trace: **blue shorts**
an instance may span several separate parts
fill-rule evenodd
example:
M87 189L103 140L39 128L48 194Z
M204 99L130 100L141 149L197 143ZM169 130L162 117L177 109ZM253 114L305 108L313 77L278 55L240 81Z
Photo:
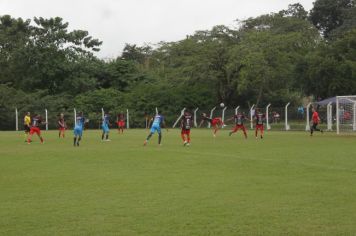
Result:
M159 133L160 135L161 131L161 127L159 126L152 126L150 131L152 134L156 132L156 130L158 134Z
M103 123L102 128L103 132L105 133L109 133L109 129L108 125L104 124Z
M82 136L83 130L82 128L76 127L74 129L74 135L77 136Z

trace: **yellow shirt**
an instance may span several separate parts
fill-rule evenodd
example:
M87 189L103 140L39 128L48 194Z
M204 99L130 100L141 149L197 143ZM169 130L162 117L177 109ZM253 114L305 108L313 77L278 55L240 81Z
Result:
M26 115L24 119L24 124L30 126L31 121L31 117Z

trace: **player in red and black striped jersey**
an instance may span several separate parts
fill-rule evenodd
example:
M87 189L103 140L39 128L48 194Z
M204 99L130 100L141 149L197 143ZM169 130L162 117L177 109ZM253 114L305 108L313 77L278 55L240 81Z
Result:
M246 139L247 139L247 134L246 129L244 125L244 121L247 120L246 116L240 112L238 113L231 118L227 120L229 121L234 120L235 124L234 128L229 132L229 136L230 136L234 133L235 133L240 129L242 130Z
M184 143L184 146L189 146L191 141L190 134L191 127L193 126L193 116L187 111L185 111L183 116L181 120L181 136Z
M261 113L259 109L256 109L256 112L254 118L256 127L255 128L255 134L256 140L258 135L258 130L260 130L260 135L261 139L263 139L264 129L265 115L262 113Z
M40 126L40 125L45 124L43 121L41 116L40 115L36 115L30 120L32 120L30 130L30 134L27 141L29 145L31 143L31 139L33 134L36 133L40 139L41 143L45 142L44 141L41 135Z
M123 113L119 113L117 116L118 134L119 133L121 132L123 134L125 126L125 115Z
M65 114L61 113L57 123L58 124L59 134L59 138L63 137L64 139L65 135L65 131L67 127L66 124L64 117L64 115Z
M220 117L213 118L209 118L206 113L202 113L202 119L200 124L199 126L200 128L202 124L206 121L210 123L213 128L214 132L213 131L213 136L216 137L216 134L219 128L219 126L223 127L224 125L224 123Z

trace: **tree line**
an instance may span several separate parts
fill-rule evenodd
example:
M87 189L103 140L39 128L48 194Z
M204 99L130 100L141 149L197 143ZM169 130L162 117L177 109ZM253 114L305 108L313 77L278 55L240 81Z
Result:
M206 108L222 102L229 106L256 104L261 107L271 102L274 106L281 106L288 102L300 104L302 98L309 96L325 98L337 95L356 94L356 4L354 0L316 0L311 11L307 12L301 4L296 3L281 11L236 22L236 27L218 25L209 30L198 31L177 42L161 42L154 46L126 44L120 56L110 60L104 60L95 56L95 52L100 50L101 41L91 37L87 31L79 30L70 31L66 22L60 17L46 19L41 17L30 19L14 18L9 15L0 16L0 128L7 129L14 114L8 114L16 107L21 111L39 111L45 108L63 113L75 107L81 110L94 113L102 108L114 112L124 111L128 108L134 111L134 116L143 117L145 112L153 112L156 106L167 114L176 114L184 107L192 109L196 107Z

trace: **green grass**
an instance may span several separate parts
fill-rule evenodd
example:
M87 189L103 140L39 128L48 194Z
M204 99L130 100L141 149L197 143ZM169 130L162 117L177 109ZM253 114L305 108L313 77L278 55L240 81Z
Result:
M86 131L80 148L72 147L72 132L67 132L68 138L59 140L56 132L44 132L45 144L41 145L36 136L31 146L23 142L23 134L18 132L0 132L0 235L278 235L356 235L356 138L351 136L338 137L334 134L316 134L312 139L306 132L268 132L263 140L255 140L251 135L247 141L243 139L241 133L228 138L227 131L221 131L215 140L209 130L192 130L192 146L184 148L180 139L178 130L164 131L163 146L158 147L156 134L146 148L142 146L148 131L138 130L129 130L123 136L112 132L111 136L112 142L100 142L100 131Z

